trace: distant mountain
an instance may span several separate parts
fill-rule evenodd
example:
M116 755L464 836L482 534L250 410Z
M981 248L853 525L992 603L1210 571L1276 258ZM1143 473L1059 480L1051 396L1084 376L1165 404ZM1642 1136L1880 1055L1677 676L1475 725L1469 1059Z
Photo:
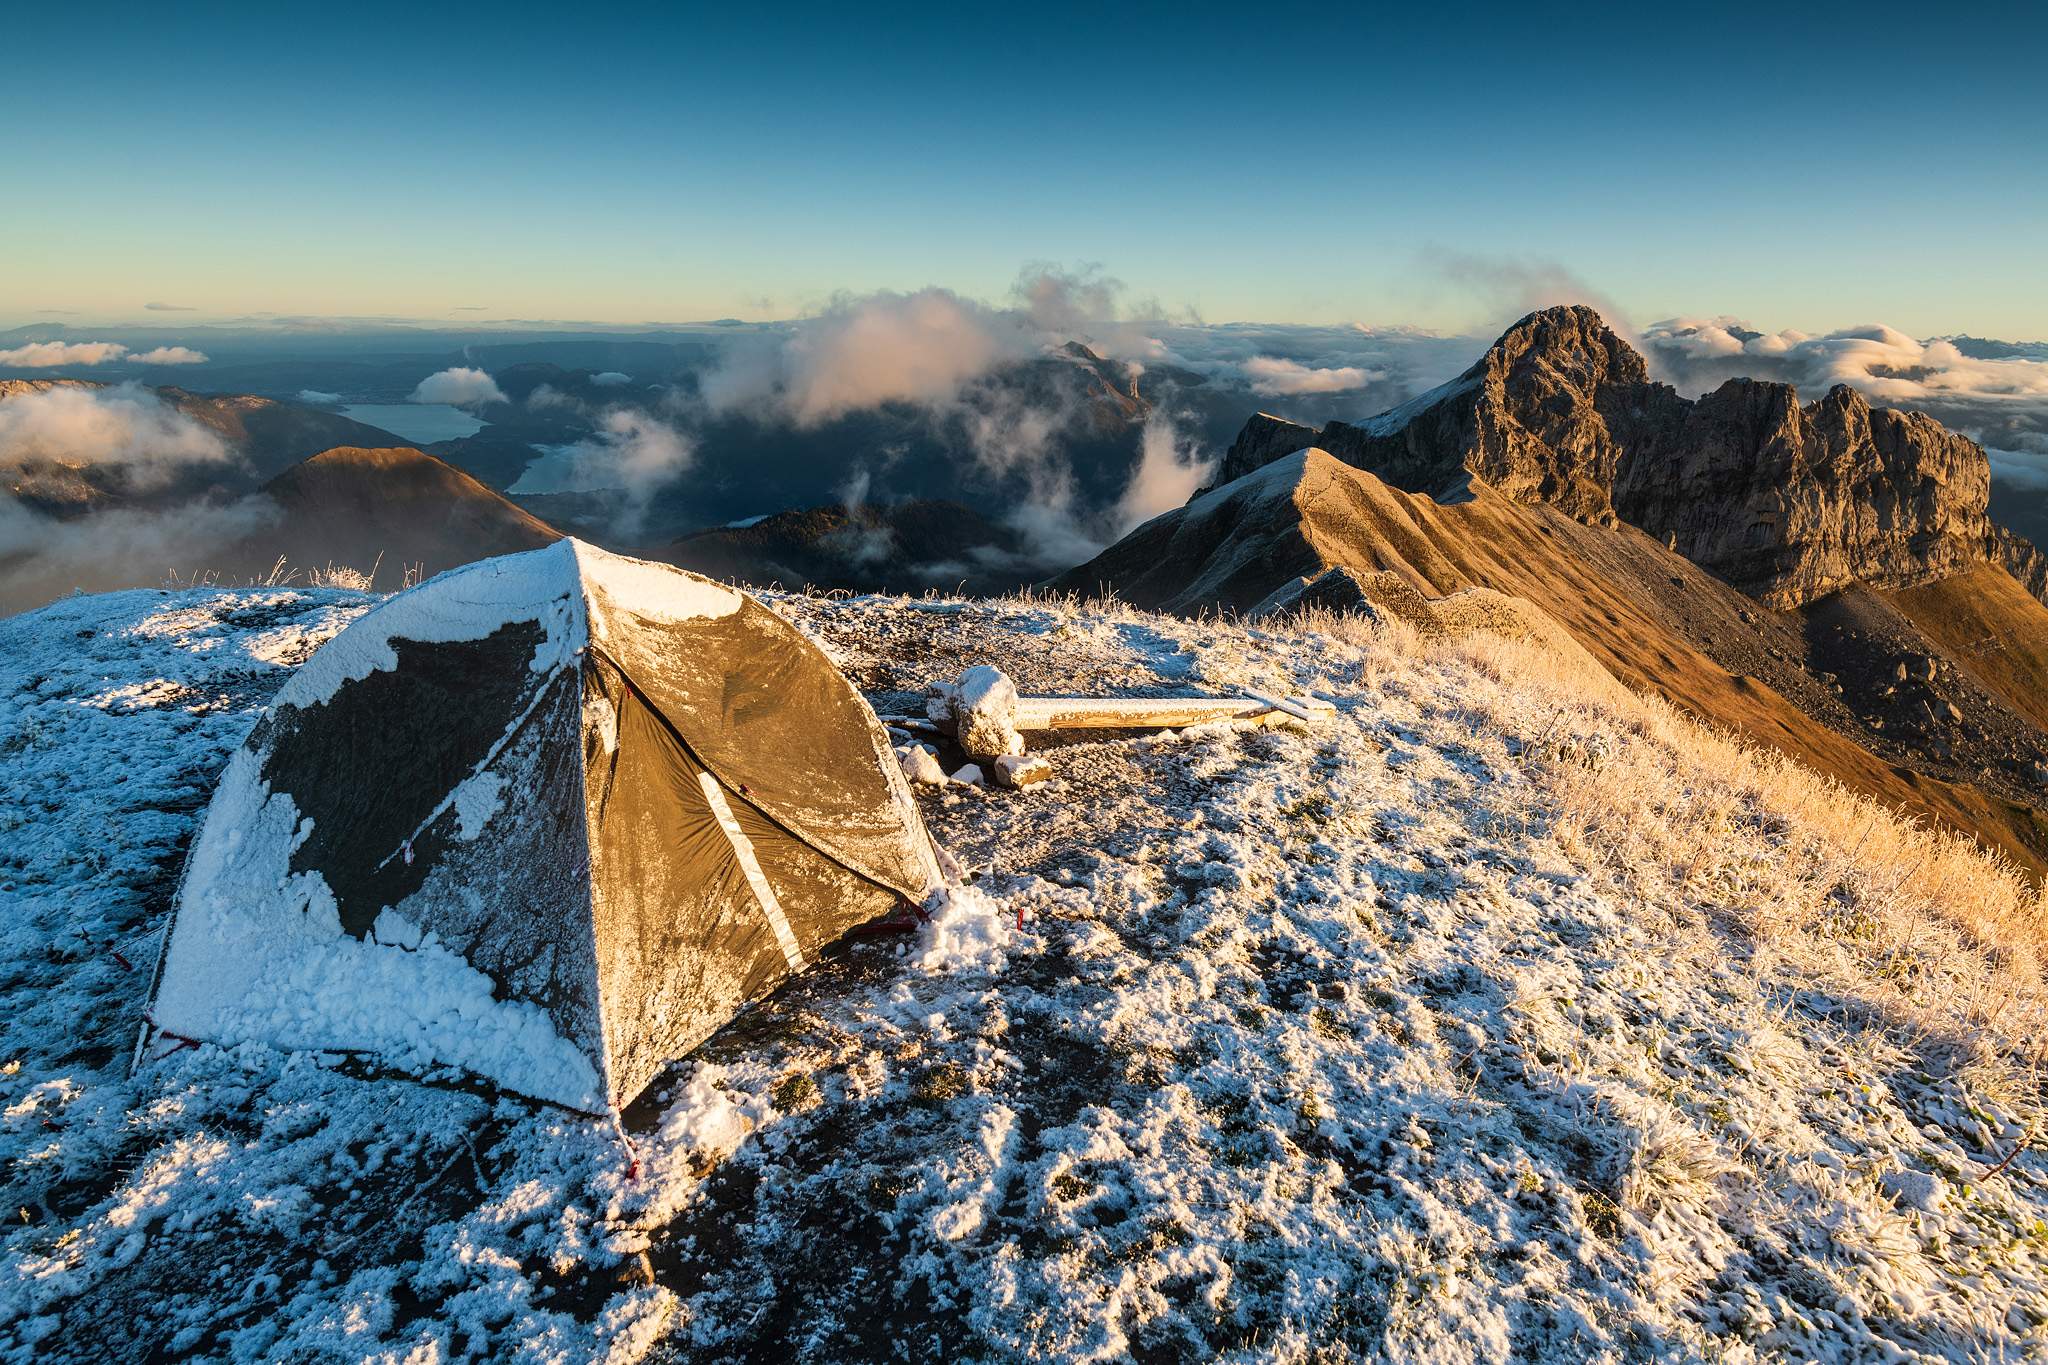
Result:
M1791 385L1737 378L1695 402L1650 379L1643 358L1587 307L1545 309L1517 322L1464 375L1393 410L1357 424L1332 422L1318 432L1263 414L1247 425L1221 466L1226 481L1311 443L1408 491L1459 497L1468 479L1481 481L1517 501L1552 505L1583 521L1630 523L1761 600L1792 607L1856 583L1892 589L1935 580L1991 558L1988 461L1981 447L1923 415L1875 408L1846 385L1803 407Z
M757 586L812 587L858 591L920 592L934 588L984 595L1006 591L1038 577L1046 568L1032 557L1023 536L961 504L937 500L918 500L897 504L814 508L751 519L744 524L701 531L671 543L658 557L708 576Z
M265 484L261 492L281 509L280 519L241 547L234 559L256 571L280 556L305 569L335 564L366 572L378 565L377 586L394 587L410 567L430 575L474 560L541 546L561 538L562 534L449 464L410 447L365 448L345 447L327 450L294 466Z

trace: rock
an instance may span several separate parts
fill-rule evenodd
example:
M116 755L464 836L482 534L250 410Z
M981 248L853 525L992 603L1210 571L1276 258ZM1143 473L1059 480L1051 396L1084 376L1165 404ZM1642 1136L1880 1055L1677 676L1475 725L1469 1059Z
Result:
M968 757L979 760L1023 753L1026 744L1013 723L1018 694L1013 682L1003 672L989 665L976 665L964 671L954 686L950 710L957 740Z
M1052 766L1044 758L1033 755L1005 755L995 759L993 766L996 786L1013 789L1023 789L1048 780L1053 776Z
M1908 680L1909 675L1906 663L1901 661L1895 666L1894 675L1895 681L1902 683Z
M2048 604L2048 556L2026 539L2002 527L1993 526L1987 550L1990 558L1999 563L2033 595Z
M1960 723L1963 719L1963 713L1954 702L1943 702L1941 709L1941 715L1951 723Z
M948 779L932 750L922 745L911 745L898 748L896 752L901 766L907 779L916 784L931 785L943 785Z
M984 770L979 764L967 763L950 775L950 782L965 785L985 786L986 780Z

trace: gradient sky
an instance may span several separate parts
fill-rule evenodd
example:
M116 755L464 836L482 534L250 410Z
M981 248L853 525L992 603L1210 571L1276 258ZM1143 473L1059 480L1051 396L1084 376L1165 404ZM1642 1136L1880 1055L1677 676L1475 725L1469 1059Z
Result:
M856 11L492 7L461 17L425 5L36 7L9 14L0 115L8 162L0 188L0 324L274 313L632 322L797 315L841 292L940 285L999 300L1026 262L1097 263L1140 300L1207 318L1470 326L1556 292L1589 293L1637 323L1675 314L1724 314L1812 330L1879 319L1912 332L2048 337L2048 106L2040 81L2048 29L2039 9L1634 7L1603 12L1521 3L1339 17L1337 7L1126 5L870 17Z

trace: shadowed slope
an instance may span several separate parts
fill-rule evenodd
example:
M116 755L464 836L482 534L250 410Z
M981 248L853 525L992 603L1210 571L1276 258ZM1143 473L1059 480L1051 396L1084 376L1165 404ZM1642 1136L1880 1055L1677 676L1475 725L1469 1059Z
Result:
M296 565L341 564L367 571L377 559L395 576L404 565L420 564L430 574L481 558L543 546L561 538L558 531L455 468L416 449L340 447L312 457L269 482L262 490L283 509L281 523L246 546L243 559L273 559L280 554Z

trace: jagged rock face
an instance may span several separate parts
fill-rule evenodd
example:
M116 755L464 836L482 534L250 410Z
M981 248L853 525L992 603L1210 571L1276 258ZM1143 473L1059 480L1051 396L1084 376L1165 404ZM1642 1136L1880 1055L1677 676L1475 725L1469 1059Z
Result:
M1294 452L1321 445L1321 431L1267 413L1259 413L1252 417L1226 452L1220 465L1217 478L1219 484L1232 482Z
M1855 583L1898 588L1939 578L1983 560L1991 526L1988 520L1989 466L1981 448L1923 415L1872 408L1858 392L1843 385L1803 408L1789 385L1734 379L1690 406L1679 428L1656 446L1632 452L1620 470L1613 501L1620 515L1722 578L1776 605L1798 605Z
M1590 309L1571 305L1536 312L1515 325L1464 375L1387 413L1355 425L1335 421L1320 432L1262 413L1248 424L1224 460L1222 479L1238 478L1285 454L1312 444L1405 490L1449 499L1474 477L1522 503L1548 503L1585 522L1631 522L1727 581L1775 605L1795 606L1854 583L1898 588L1938 578L1998 554L1987 515L1990 470L1982 448L1923 415L1876 409L1845 385L1803 408L1790 385L1738 379L1694 403L1649 377L1644 359Z
M2001 565L2035 597L2048 604L2048 556L2030 541L2002 527L1994 526L1991 534L1990 557Z

